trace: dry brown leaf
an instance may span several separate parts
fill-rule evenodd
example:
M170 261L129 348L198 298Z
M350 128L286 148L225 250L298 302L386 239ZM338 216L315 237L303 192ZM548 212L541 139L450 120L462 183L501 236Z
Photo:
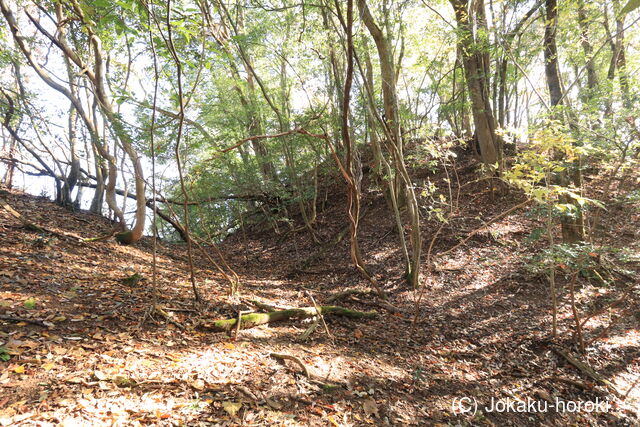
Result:
M205 382L201 379L197 379L193 381L190 384L193 388L199 391L201 391L205 389Z
M369 398L363 401L363 409L366 415L369 416L374 415L376 418L379 417L378 407L377 404L374 399L370 398Z
M100 381L104 381L108 378L106 374L99 370L95 370L94 373L93 372L95 378Z

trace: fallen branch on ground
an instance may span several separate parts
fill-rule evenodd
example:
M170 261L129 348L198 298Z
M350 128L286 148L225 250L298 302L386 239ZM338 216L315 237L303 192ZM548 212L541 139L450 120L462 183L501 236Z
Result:
M309 382L315 384L319 386L325 391L331 391L335 389L340 387L344 387L344 384L329 383L325 382L310 372L308 368L301 359L295 356L287 354L274 353L270 353L270 356L279 360L284 363L284 360L290 360L294 362L301 367L305 376Z
M277 359L282 361L286 360L290 360L294 362L299 365L302 369L304 373L304 374L307 378L311 377L308 369L304 363L297 357L292 355L275 353L270 353L270 356Z
M362 300L356 297L351 297L351 301L365 305L369 305L377 307L398 315L408 314L407 311L393 305L385 301L369 300Z
M264 313L252 313L241 316L241 329L249 329L260 325L273 323L290 319L302 319L314 317L320 314L325 315L333 315L357 319L366 318L373 318L377 316L377 312L363 312L347 309L343 307L333 306L320 306L317 311L315 307L293 308L289 309ZM204 328L215 332L227 332L233 330L236 326L239 319L236 318L218 320L203 325Z
M306 291L305 292L305 293L310 299L313 305L313 306L319 314L319 316L318 316L321 321L328 336L332 341L333 343L334 339L334 338L330 332L326 323L324 317L322 313L310 292Z
M319 324L320 319L316 318L314 322L309 326L297 340L299 342L305 342L309 337L317 328Z
M361 289L354 288L348 289L331 295L324 300L328 303L334 303L334 302L356 294L361 295L370 295L373 291L370 289L365 290Z
M248 303L253 305L259 309L264 311L267 312L272 312L282 310L286 310L292 307L281 307L260 302L260 301L255 300L251 300L249 301L245 301L245 303Z
M24 318L11 316L4 315L0 315L0 320L16 322L23 322L32 324L44 327L49 327L43 321L35 319Z
M583 382L569 378L560 376L551 376L547 377L548 380L557 382L561 382L575 386L582 389L583 390L587 391L591 390L592 386Z
M14 209L2 198L0 198L0 206L6 210L10 215L19 220L23 227L28 230L37 232L42 233L46 233L60 237L70 238L75 240L82 241L83 239L79 236L70 233L55 231L34 223L25 218L25 217Z
M172 316L168 313L161 307L157 305L153 306L152 306L150 314L156 314L165 319L167 322L172 324L181 330L186 330L185 326L181 324L172 318Z
M370 299L362 300L354 295L363 296L368 296L374 293L373 289L365 290L353 288L333 294L324 300L328 303L333 303L339 300L348 299L359 304L370 305L378 307L395 314L406 314L406 311L391 304L385 301L379 301Z
M614 394L620 398L621 394L613 384L608 380L598 373L590 366L586 363L573 356L567 352L554 348L554 351L561 356L568 362L573 366L592 379L598 383L604 386Z

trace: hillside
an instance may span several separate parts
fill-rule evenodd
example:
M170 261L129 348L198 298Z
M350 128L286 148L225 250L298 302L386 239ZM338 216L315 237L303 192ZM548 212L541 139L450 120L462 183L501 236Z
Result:
M0 411L1 425L282 425L631 425L638 422L640 397L640 341L637 291L624 291L638 282L638 262L626 264L612 285L600 288L581 278L577 295L583 307L602 307L622 296L621 302L590 320L583 333L590 337L603 335L589 347L585 359L595 372L574 366L561 354L577 355L568 296L560 298L559 338L550 339L551 309L547 279L526 268L528 257L540 251L543 244L526 240L539 225L518 209L483 228L481 218L493 218L524 200L516 193L492 194L484 181L477 181L467 162L460 167L461 192L459 209L433 242L432 253L442 253L470 234L469 243L425 266L424 288L415 291L406 287L394 230L381 192L365 193L361 235L365 260L388 296L387 302L374 296L350 263L342 187L333 183L316 219L316 244L307 229L281 228L278 233L259 224L230 236L220 248L241 279L241 296L227 297L227 284L211 263L196 250L196 280L206 304L193 304L184 245L158 242L158 302L168 316L148 315L154 295L151 285L152 243L149 237L132 246L121 246L112 240L84 242L77 239L106 235L112 226L105 218L80 212L70 213L47 200L4 190L0 197L25 218L49 231L32 231L2 208L0 212L0 340L2 344ZM299 338L312 323L308 320L293 320L224 334L210 331L212 320L237 317L240 310L255 310L252 299L273 307L309 307L331 303L351 309L378 312L375 319L349 319L327 315L304 342ZM525 414L482 411L495 399L592 402L610 400L611 406L603 412L553 410ZM637 249L638 208L626 206L629 216L609 212L605 219L612 242ZM477 401L480 412L460 414L454 403L465 397ZM425 251L440 226L426 218L423 223ZM564 288L571 283L560 268L558 281ZM423 174L443 186L440 174Z
M518 1L454 0L241 1L103 0L39 1L0 0L0 425L11 425L418 426L640 426L640 72L640 0Z

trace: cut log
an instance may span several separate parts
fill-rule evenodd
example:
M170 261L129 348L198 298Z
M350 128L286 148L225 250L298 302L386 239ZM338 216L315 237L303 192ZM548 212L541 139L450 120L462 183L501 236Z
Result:
M321 314L325 316L332 315L358 319L365 318L373 318L377 316L377 312L363 312L351 310L342 307L334 306L320 306L318 310L314 307L293 308L289 309L264 313L256 313L246 314L240 317L240 329L246 329L265 324L273 323L290 319L299 319L310 318ZM231 318L229 319L222 319L203 325L204 328L215 332L227 332L237 328L238 318Z

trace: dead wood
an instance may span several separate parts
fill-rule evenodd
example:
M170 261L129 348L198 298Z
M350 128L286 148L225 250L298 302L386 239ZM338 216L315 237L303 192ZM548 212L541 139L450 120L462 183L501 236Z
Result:
M251 300L249 301L245 301L247 302L261 310L265 311L266 312L270 312L289 309L291 307L281 307L260 302L260 301L255 300Z
M351 288L353 289L348 289L334 294L325 299L327 303L331 304L339 300L349 297L353 295L368 295L372 293L371 289L364 290L355 288Z
M4 315L0 315L0 320L18 322L23 322L32 324L44 327L48 327L47 324L40 320L34 319L17 317Z
M363 296L369 296L375 292L371 289L365 290L354 288L333 294L324 300L328 303L333 303L340 300L347 299L364 305L368 305L380 308L395 314L406 314L406 311L394 306L388 302L368 299L369 300L362 300L354 295Z
M573 356L569 353L554 347L554 351L565 359L570 364L583 373L598 383L604 386L614 394L619 397L621 396L620 392L617 389L611 382L598 373L590 366L586 363Z
M408 313L404 310L389 303L385 301L369 300L365 301L360 299L356 297L352 297L351 300L364 305L368 305L380 308L389 312L393 314L397 314L401 315L406 314Z
M76 235L69 233L55 231L34 223L26 218L21 214L14 209L2 198L0 198L0 206L5 209L8 213L19 221L25 229L41 233L46 233L66 238L70 238L75 240L82 241L83 239Z
M305 376L308 378L310 377L310 374L308 369L304 363L297 357L292 355L276 353L271 353L270 356L277 359L282 361L286 360L290 360L294 362L301 367L303 371Z
M336 306L321 306L317 308L311 307L294 308L264 313L257 313L245 314L240 317L241 329L247 329L264 324L268 324L291 319L302 319L314 317L320 314L325 315L332 315L358 319L376 317L378 313L374 312L362 312ZM238 318L231 318L218 320L203 325L204 328L214 332L227 332L233 330L236 326L238 322Z

